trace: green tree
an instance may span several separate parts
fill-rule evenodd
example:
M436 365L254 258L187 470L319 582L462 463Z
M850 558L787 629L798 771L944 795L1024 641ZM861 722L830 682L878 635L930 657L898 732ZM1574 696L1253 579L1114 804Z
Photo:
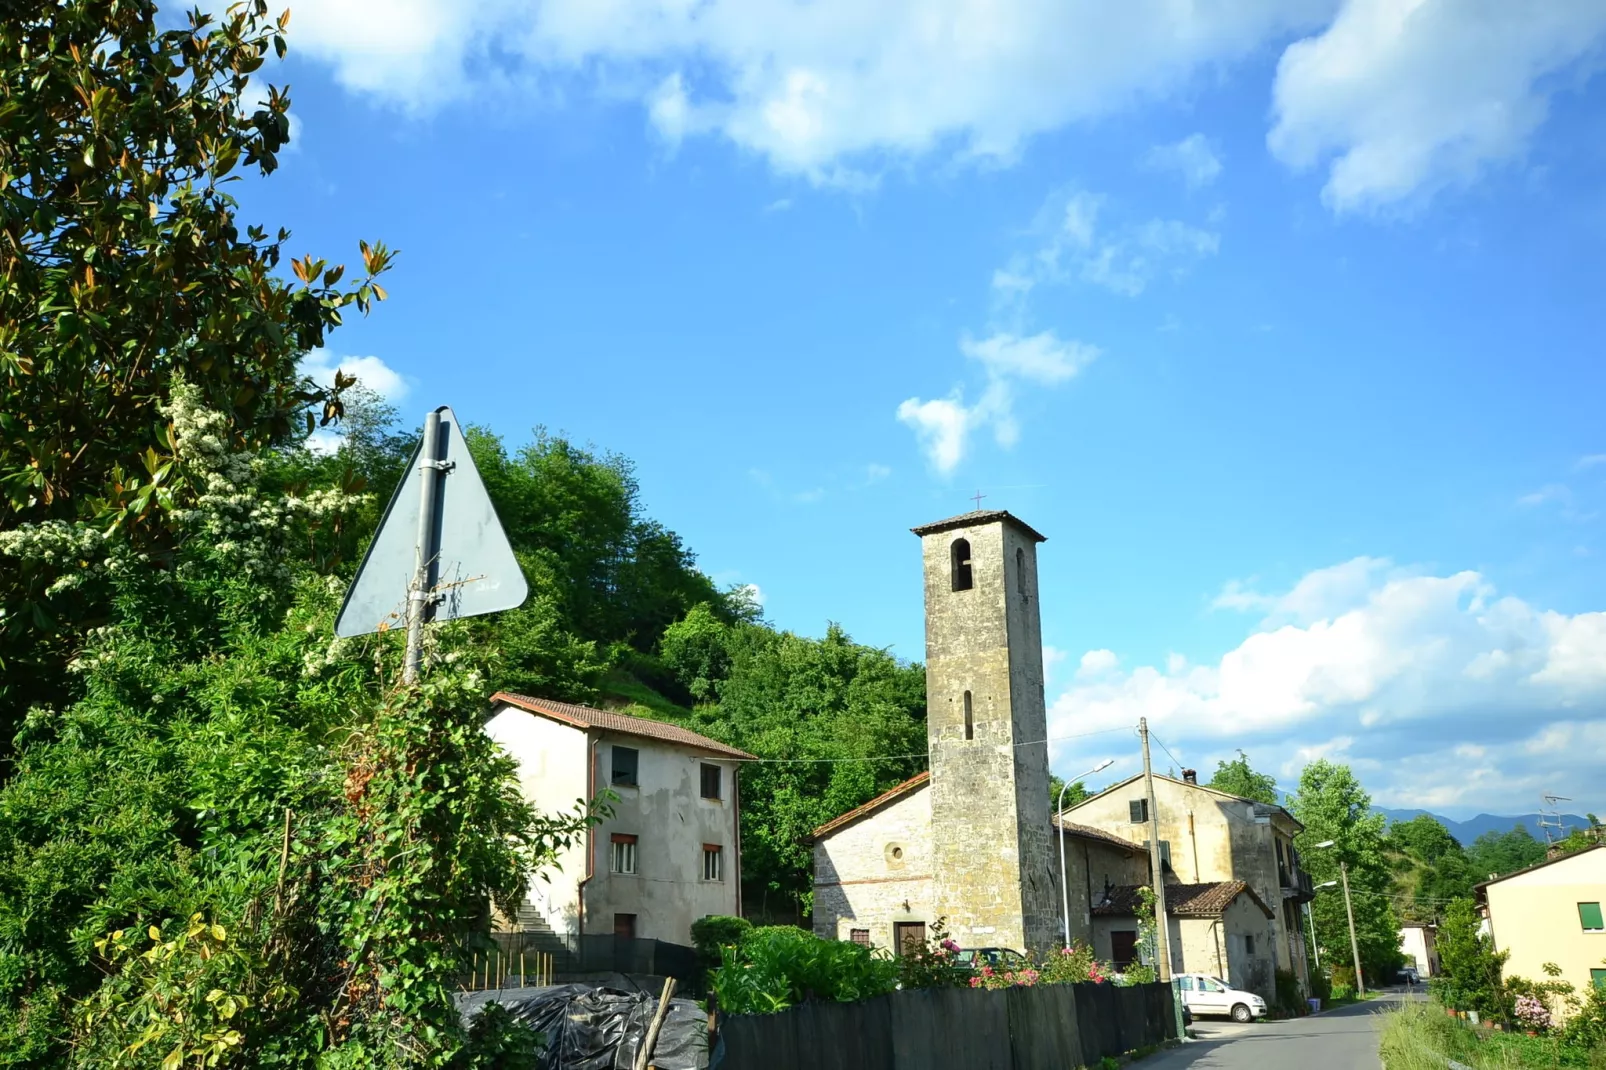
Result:
M1437 932L1436 946L1440 960L1439 974L1429 982L1433 990L1446 1005L1457 1009L1477 1011L1491 1021L1504 1018L1505 1002L1502 992L1501 970L1509 953L1495 951L1491 938L1480 933L1480 920L1472 899L1459 899L1448 904Z
M1050 810L1056 812L1062 807L1068 809L1089 798L1092 794L1082 780L1071 783L1067 790L1065 781L1055 774L1050 773ZM1061 789L1066 789L1062 798Z
M325 422L338 416L341 401L297 374L298 357L324 340L350 304L365 310L385 293L373 280L391 260L383 245L362 245L362 276L342 289L343 268L312 257L291 261L295 282L278 274L290 234L245 223L226 187L242 170L271 174L290 131L287 94L252 80L270 53L284 54L283 20L271 21L261 0L236 6L219 19L195 12L186 25L162 30L155 0L14 0L0 24L0 532L51 521L125 529L158 568L172 548L169 503L186 477L160 409L176 376L195 387L207 408L224 413L233 443L253 448L290 441L312 404ZM79 677L64 671L87 630L108 619L104 585L78 583L79 559L31 556L0 572L0 746L8 748L19 718L31 705L69 700Z
M1236 759L1218 762L1218 767L1207 786L1223 792L1270 805L1277 805L1276 781L1269 775L1260 773L1252 768L1244 751L1238 750Z
M1306 828L1297 841L1303 863L1316 883L1339 879L1339 863L1346 865L1362 967L1375 980L1389 974L1400 962L1398 922L1390 903L1392 879L1385 855L1384 818L1371 812L1371 798L1347 766L1320 759L1306 766L1288 807ZM1347 964L1352 956L1342 890L1335 888L1319 892L1311 906L1322 960ZM1334 847L1317 849L1314 844L1334 840Z
M818 641L748 622L723 624L705 610L695 610L664 633L665 661L680 670L684 687L702 689L714 700L697 706L691 728L769 760L745 766L741 772L744 902L759 912L807 911L809 906L812 830L926 768L924 673L921 667L898 662L885 651L857 644L834 623Z
M1507 833L1487 832L1476 838L1466 853L1477 882L1511 873L1545 860L1545 846L1522 825L1516 825Z
M1447 855L1460 853L1461 845L1441 822L1429 814L1420 814L1407 821L1395 823L1388 828L1388 838L1391 843L1409 854L1419 862L1432 864Z
M511 761L484 736L486 651L465 645L466 627L447 625L431 633L437 665L420 688L395 687L395 636L333 641L329 630L342 585L303 566L302 549L334 532L312 522L360 506L336 487L293 498L261 493L259 455L231 448L227 416L203 407L200 389L180 383L165 410L186 488L172 500L170 568L153 569L127 533L46 523L0 533L0 556L18 560L58 553L69 544L91 562L85 571L110 589L111 615L74 663L85 698L63 709L34 708L20 732L16 774L0 791L0 1066L214 1065L437 1066L469 1054L450 992L470 946L488 927L491 904L514 908L532 871L579 828L584 816L549 818L533 813L517 792Z

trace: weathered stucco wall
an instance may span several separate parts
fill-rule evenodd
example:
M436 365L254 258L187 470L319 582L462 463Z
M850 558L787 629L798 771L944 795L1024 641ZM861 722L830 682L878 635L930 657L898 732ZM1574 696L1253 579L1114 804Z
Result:
M827 939L850 939L853 929L867 929L872 946L893 949L893 924L901 922L923 922L929 927L938 919L933 907L931 791L928 785L891 802L883 808L824 837L814 846L814 892L813 927L816 934Z
M1302 979L1307 976L1297 910L1292 912L1293 928L1290 932L1277 859L1276 842L1282 841L1286 868L1292 877L1292 823L1285 817L1257 814L1255 803L1226 797L1209 789L1157 775L1154 779L1159 839L1169 846L1171 865L1181 883L1204 883L1243 879L1275 913L1269 950L1278 968L1293 970ZM1102 829L1141 843L1149 839L1148 825L1130 822L1129 803L1144 796L1143 779L1136 778L1071 810L1066 819Z
M488 720L485 730L518 764L517 779L525 799L540 812L553 813L571 810L586 793L589 750L586 732L505 704ZM585 873L585 845L583 840L558 854L554 865L546 868L530 882L528 897L554 931L571 934L578 932L579 903L578 886Z
M1142 853L1125 851L1118 847L1068 833L1065 840L1070 908L1071 934L1073 941L1092 942L1091 904L1101 900L1107 887L1147 883L1148 877L1147 859ZM1107 959L1108 954L1098 956Z
M738 911L736 763L706 756L689 749L647 738L598 734L598 763L603 787L612 767L610 747L623 746L638 750L638 786L609 785L619 798L613 807L615 815L598 826L593 834L594 876L585 888L584 932L605 934L614 932L615 914L636 914L636 936L689 945L691 922L712 914L735 915ZM637 836L637 871L634 875L610 873L611 837L615 832ZM724 847L724 877L718 881L702 880L704 844ZM701 798L700 766L706 762L722 769L722 797L717 800Z
M931 756L935 908L961 944L1043 950L1055 945L1059 908L1049 822L1047 746L1043 688L1035 541L1013 524L996 521L924 535L922 540L925 582L929 751ZM952 547L961 538L969 541L973 584L969 590L952 590ZM965 739L964 694L971 694L972 739Z

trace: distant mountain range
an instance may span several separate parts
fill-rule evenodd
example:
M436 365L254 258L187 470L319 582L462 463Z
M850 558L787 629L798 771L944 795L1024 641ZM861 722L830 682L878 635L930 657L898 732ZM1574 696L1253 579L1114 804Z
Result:
M1509 816L1481 814L1465 821L1458 821L1422 810L1373 807L1373 812L1384 815L1390 823L1406 821L1423 814L1428 814L1444 825L1449 832L1464 846L1469 846L1481 835L1488 832L1505 833L1520 824L1537 839L1543 840L1545 834L1539 823L1541 815L1537 813ZM1571 814L1564 814L1559 817L1565 828L1559 834L1563 836L1572 828L1589 829L1588 818Z

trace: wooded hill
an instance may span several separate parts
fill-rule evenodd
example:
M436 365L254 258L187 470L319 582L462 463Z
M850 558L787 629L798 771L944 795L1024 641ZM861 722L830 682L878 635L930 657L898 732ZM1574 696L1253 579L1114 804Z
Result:
M742 588L717 589L679 536L646 514L631 460L537 428L528 442L514 449L489 429L471 427L466 438L530 585L530 599L519 609L469 622L480 644L497 652L495 687L673 721L769 760L743 769L743 899L752 914L792 920L809 912L809 831L925 768L924 669L854 640L834 623L820 639L775 630ZM371 506L346 532L335 572L350 576L417 439L397 430L395 411L371 395L356 391L347 403L344 440L336 451L320 453L304 446L284 452L275 475L288 493L323 485L363 486L372 494Z

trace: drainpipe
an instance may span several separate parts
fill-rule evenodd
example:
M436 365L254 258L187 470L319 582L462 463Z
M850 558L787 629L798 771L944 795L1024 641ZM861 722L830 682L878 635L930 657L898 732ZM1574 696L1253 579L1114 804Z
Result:
M740 762L732 763L732 792L733 818L735 833L735 843L733 853L733 864L736 898L736 917L742 917L741 849L741 838L739 778Z
M585 911L585 890L594 873L595 843L594 838L594 826L588 825L585 832L586 854L585 874L579 882L577 889L577 926L575 946L577 954L583 942ZM586 790L586 798L588 802L596 797L597 755L598 739L594 735L590 740L590 753L587 767Z
M1192 854L1193 866L1193 876L1196 883L1201 881L1199 861L1195 828L1194 812L1190 809L1187 813L1188 825Z

